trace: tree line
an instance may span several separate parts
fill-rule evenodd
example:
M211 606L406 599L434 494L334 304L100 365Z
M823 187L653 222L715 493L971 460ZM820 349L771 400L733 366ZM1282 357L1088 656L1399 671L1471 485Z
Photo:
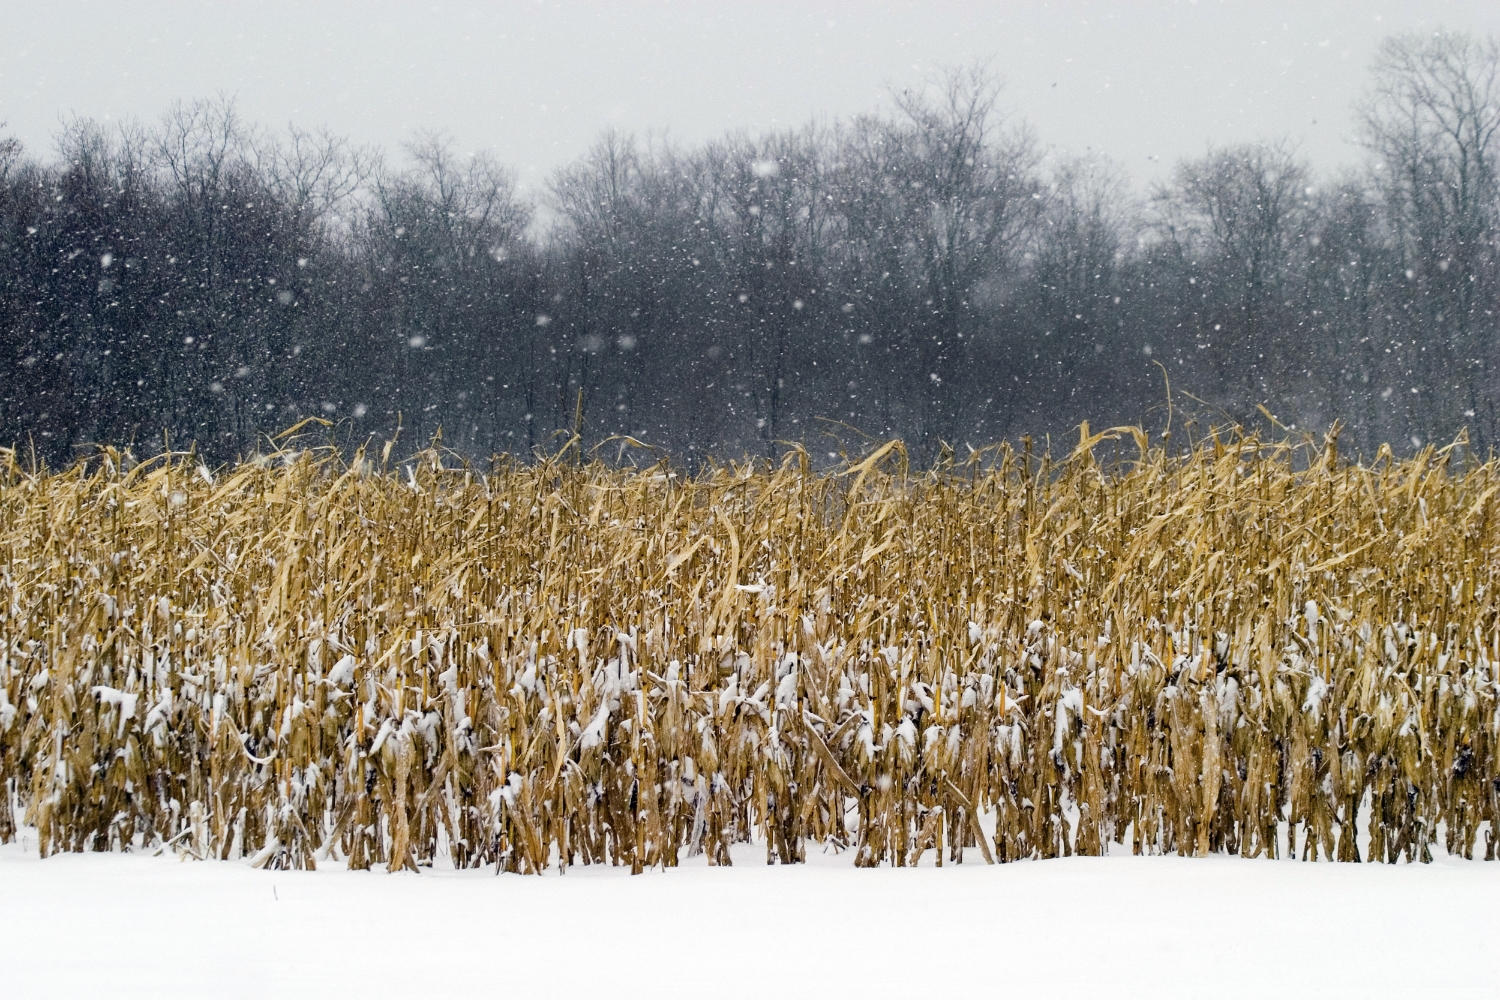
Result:
M917 89L893 92L888 110L793 130L735 134L688 149L611 132L534 194L519 191L513 174L484 153L462 154L440 135L418 134L399 166L328 131L267 131L244 121L229 98L178 104L153 126L67 122L45 161L0 136L0 437L57 464L98 442L197 448L217 462L267 449L268 438L309 414L329 419L344 441L394 433L475 455L531 452L578 432L586 444L648 445L683 461L777 455L796 441L818 455L897 435L922 459L1023 434L1067 436L1080 421L1165 426L1167 399L1213 423L1254 423L1264 407L1286 425L1321 430L1340 419L1359 447L1449 440L1463 428L1481 449L1496 441L1500 214L1500 42L1438 33L1390 38L1381 46L1357 118L1366 164L1339 177L1320 177L1285 139L1211 148L1141 194L1112 161L1043 149L1026 124L1003 115L997 79L982 66L953 70Z

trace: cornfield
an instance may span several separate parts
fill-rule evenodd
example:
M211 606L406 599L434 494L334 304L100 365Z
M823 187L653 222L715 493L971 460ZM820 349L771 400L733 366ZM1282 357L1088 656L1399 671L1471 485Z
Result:
M915 472L897 441L822 472L799 450L780 463L723 464L698 473L588 461L574 441L555 456L476 467L434 448L393 463L391 449L287 448L214 473L183 452L141 462L108 447L65 471L47 472L0 451L0 785L0 840L33 826L42 852L136 849L285 867L417 868L446 853L454 866L531 873L580 863L670 867L689 855L728 864L731 844L764 844L767 862L800 862L809 846L850 850L861 867L980 856L987 862L1099 853L1118 842L1138 853L1428 861L1434 848L1493 859L1498 828L1500 462L1461 461L1454 447L1358 463L1338 458L1336 434L1319 440L1215 433L1175 451L1128 427L1094 435L1085 424L1077 450L1059 460L1003 445Z

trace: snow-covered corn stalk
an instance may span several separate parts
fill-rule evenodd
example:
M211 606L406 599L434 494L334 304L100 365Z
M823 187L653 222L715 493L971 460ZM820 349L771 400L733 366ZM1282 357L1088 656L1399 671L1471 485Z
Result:
M0 840L34 824L44 853L125 847L309 868L321 859L408 869L446 851L454 864L530 872L565 864L671 865L692 854L727 864L730 844L754 840L779 862L802 860L809 843L850 847L863 865L973 856L999 860L1100 852L1115 841L1139 851L1349 858L1422 859L1440 834L1450 851L1494 857L1497 814L1499 465L1453 468L1451 451L1341 465L1330 443L1212 439L1183 456L1085 431L1084 444L1058 464L999 448L922 474L910 473L896 443L835 472L815 472L797 452L778 468L728 465L695 476L578 462L575 449L548 461L454 468L433 451L390 465L387 457L290 450L214 474L186 455L141 464L109 448L65 473L28 472L11 452L0 453L0 775ZM1113 465L1095 460L1115 440Z

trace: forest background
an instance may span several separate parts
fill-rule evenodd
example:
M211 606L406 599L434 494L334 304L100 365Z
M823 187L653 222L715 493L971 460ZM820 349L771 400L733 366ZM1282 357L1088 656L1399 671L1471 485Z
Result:
M531 195L518 190L514 173L484 153L465 154L441 134L417 133L399 165L330 131L269 130L242 119L231 96L174 105L154 124L69 120L47 156L0 136L0 437L57 466L99 443L130 443L142 454L193 443L207 460L228 461L270 448L266 437L311 414L329 419L342 441L395 434L475 456L531 452L576 429L589 445L626 435L695 467L706 457L776 456L796 441L822 457L876 438L903 437L917 460L1021 435L1068 435L1081 420L1165 427L1164 375L1209 422L1251 423L1263 406L1289 427L1320 429L1342 420L1351 451L1448 440L1465 429L1481 452L1497 439L1500 287L1500 42L1463 33L1394 36L1379 49L1357 117L1365 164L1337 176L1319 176L1287 139L1210 148L1143 192L1106 156L1075 157L1041 147L1027 123L1007 113L1000 77L985 64L953 69L914 89L893 89L885 110L786 130L734 134L693 147L611 131Z

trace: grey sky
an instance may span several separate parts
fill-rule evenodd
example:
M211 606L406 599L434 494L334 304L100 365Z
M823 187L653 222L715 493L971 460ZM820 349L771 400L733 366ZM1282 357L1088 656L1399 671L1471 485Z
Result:
M1033 124L1042 141L1078 152L1090 147L1115 157L1138 182L1153 179L1179 157L1201 153L1207 145L1289 134L1320 170L1353 163L1351 102L1363 88L1374 47L1385 34L1440 27L1500 34L1500 3L1451 0L1256 2L1012 2L426 3L10 2L0 40L0 119L33 150L46 150L60 120L75 113L99 118L156 117L171 101L226 92L236 95L246 118L265 124L322 125L393 152L415 127L447 129L464 149L491 148L531 186L586 149L606 125L637 132L665 129L688 144L740 127L753 130L880 108L886 84L916 84L937 65L989 58L1008 82L1002 103Z

